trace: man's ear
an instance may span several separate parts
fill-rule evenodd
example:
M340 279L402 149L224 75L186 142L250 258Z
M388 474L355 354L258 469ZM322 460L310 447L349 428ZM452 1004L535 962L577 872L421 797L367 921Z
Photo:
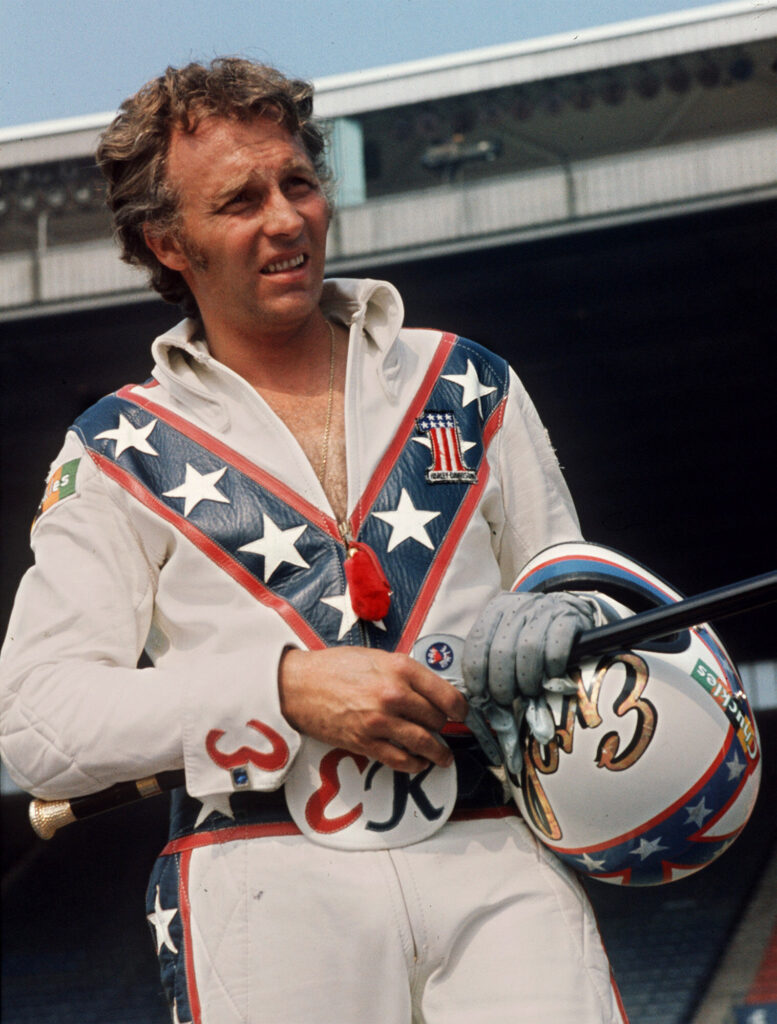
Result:
M169 231L160 233L154 230L152 225L145 223L143 227L144 240L151 251L162 264L172 270L182 272L189 268L189 262L179 241Z

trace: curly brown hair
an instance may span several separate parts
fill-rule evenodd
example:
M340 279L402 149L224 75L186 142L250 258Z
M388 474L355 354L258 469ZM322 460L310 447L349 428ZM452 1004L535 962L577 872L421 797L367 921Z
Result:
M202 118L212 115L244 121L263 116L274 119L302 142L328 198L332 180L324 158L325 138L322 127L312 118L313 87L307 82L288 78L275 68L239 58L222 57L207 65L193 62L180 69L170 68L122 103L118 115L102 135L96 153L97 163L107 182L106 201L111 211L123 261L149 270L151 286L168 301L180 305L187 316L197 315L196 300L180 274L162 265L144 242L144 225L150 225L155 233L180 232L179 196L165 175L170 142L174 129L193 133Z

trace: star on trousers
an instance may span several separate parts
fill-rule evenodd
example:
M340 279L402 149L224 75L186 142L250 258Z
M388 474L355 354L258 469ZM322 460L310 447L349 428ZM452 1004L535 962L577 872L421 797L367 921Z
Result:
M172 920L178 912L177 907L165 911L161 906L159 885L156 885L154 913L147 915L147 920L153 925L156 934L157 954L158 956L163 945L170 949L174 954L178 951L170 936L169 929Z
M195 822L195 829L207 819L212 813L217 812L227 817L234 819L234 814L232 810L229 795L230 794L218 794L207 797L200 801L202 805Z
M180 1019L178 1013L178 1006L177 1001L174 1001L173 1014L173 1024L192 1024L192 1021L182 1022Z

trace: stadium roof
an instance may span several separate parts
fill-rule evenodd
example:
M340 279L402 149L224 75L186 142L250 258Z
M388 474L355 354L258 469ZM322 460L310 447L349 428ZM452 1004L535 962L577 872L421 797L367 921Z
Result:
M663 59L715 48L755 42L777 35L777 0L735 0L729 2L535 39L480 48L447 55L325 77L315 80L316 112L320 117L332 118L522 83ZM0 129L0 167L92 154L99 133L115 115L113 111Z
M768 198L777 194L777 0L739 0L661 16L324 78L316 81L316 113L333 124L330 158L338 181L338 206L329 240L329 272L340 273L425 256L480 248ZM107 113L0 129L0 318L85 304L133 301L149 295L143 275L118 261L93 155L100 134L114 116Z

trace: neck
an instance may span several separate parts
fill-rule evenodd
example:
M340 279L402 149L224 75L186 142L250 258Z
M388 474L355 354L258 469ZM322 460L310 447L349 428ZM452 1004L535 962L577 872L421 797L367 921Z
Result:
M226 335L218 330L211 331L205 322L205 332L211 354L259 390L279 391L304 395L320 391L322 366L328 366L330 347L329 327L323 315L318 311L300 329Z

